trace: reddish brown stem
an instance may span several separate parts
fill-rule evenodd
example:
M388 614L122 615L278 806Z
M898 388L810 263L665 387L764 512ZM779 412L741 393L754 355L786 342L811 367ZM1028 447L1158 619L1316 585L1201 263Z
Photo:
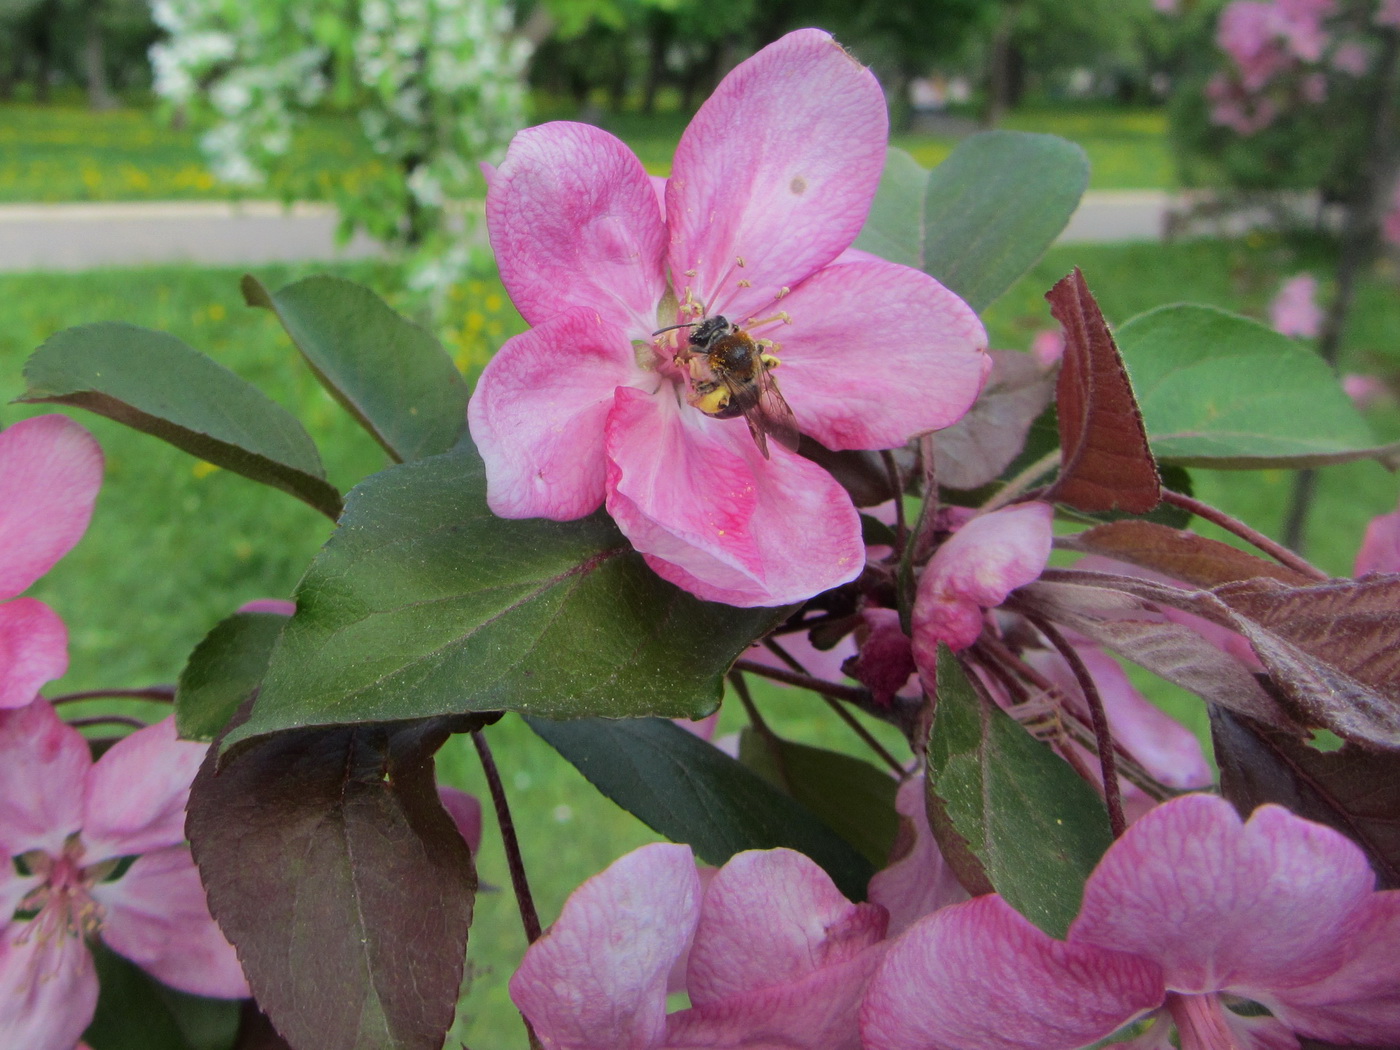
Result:
M1168 489L1162 489L1163 500L1217 525L1244 540L1275 559L1281 564L1319 581L1331 579L1328 575L1292 551L1249 526L1214 507L1185 494Z
M541 936L541 926L530 889L518 840L501 779L489 746L481 730L471 734L483 769L496 813L513 886L525 934L530 944Z
M66 694L51 698L47 701L54 706L69 702L103 698L126 699L140 699L163 702L173 702L175 691L174 686L153 686L140 689L104 689Z
M118 715L106 715L72 719L67 724L74 728L84 728L101 725L124 725L136 730L148 728L148 723L139 719Z
M1113 836L1118 839L1126 830L1127 823L1123 807L1119 782L1114 742L1100 694L1090 672L1073 646L1048 622L1038 617L1027 618L1060 654L1072 671L1089 707L1104 785L1104 793Z
M805 674L775 668L746 659L739 659L733 665L734 670L750 673L776 681L802 688L836 699L862 705L870 703L871 697L867 690L840 685Z

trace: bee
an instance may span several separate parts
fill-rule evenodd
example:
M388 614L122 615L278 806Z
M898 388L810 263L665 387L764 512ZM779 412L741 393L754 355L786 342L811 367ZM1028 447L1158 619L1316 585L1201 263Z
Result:
M770 435L782 446L792 451L797 451L800 436L794 415L771 373L780 363L746 332L723 316L712 316L702 320L660 329L654 335L677 328L692 327L687 346L677 353L676 361L688 367L692 383L687 399L691 405L713 418L728 419L742 415L757 446L765 459L770 458L767 439Z

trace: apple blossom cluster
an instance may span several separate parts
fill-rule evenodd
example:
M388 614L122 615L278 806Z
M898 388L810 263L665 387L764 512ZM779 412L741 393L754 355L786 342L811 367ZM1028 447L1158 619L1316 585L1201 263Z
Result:
M1272 806L1261 807L1245 822L1218 797L1189 794L1164 803L1137 821L1106 853L1088 880L1081 910L1064 941L1050 938L994 893L969 899L945 873L922 814L922 783L914 778L901 789L902 808L923 841L902 861L875 876L868 903L852 905L810 859L787 850L740 852L717 871L697 869L689 847L661 844L638 848L576 890L547 934L531 946L510 984L511 995L546 1050L600 1050L763 1045L848 1050L1069 1050L1089 1046L1137 1022L1148 1028L1132 1045L1165 1049L1174 1027L1184 1050L1263 1050L1297 1045L1296 1036L1385 1046L1400 1038L1400 891L1378 891L1364 854L1344 836ZM667 993L684 991L690 1007L666 1014ZM1236 1010L1242 1003L1266 1007L1269 1014Z
M167 37L150 50L157 95L178 107L211 114L213 125L200 140L217 177L233 184L260 186L290 148L293 134L307 112L318 105L348 106L356 114L373 149L384 160L325 190L341 208L345 226L416 251L413 263L420 287L441 288L460 277L466 262L463 237L445 237L445 209L480 193L476 163L496 153L524 120L523 70L531 49L513 30L511 7L500 0L361 0L351 16L338 4L223 3L218 0L157 0L152 13ZM341 66L350 79L344 82L326 73Z
M470 432L486 463L489 506L503 517L579 518L603 506L659 575L708 600L743 606L785 605L854 579L865 565L859 518L850 498L831 475L778 440L758 441L771 418L753 418L779 397L790 407L794 428L832 450L892 448L958 420L974 401L990 366L981 322L965 303L920 271L849 250L868 213L883 167L887 133L885 101L877 81L825 33L807 29L787 35L735 68L705 102L683 135L663 189L622 142L594 126L560 122L529 129L515 137L487 192L487 223L504 286L531 329L507 342L488 365L469 404ZM716 377L716 356L694 342L699 325L723 317L763 360ZM737 418L748 385L778 384L781 394L753 392L757 407ZM707 401L717 386L733 381L732 403Z
M37 694L40 686L66 672L67 632L58 615L37 599L17 597L78 542L87 527L102 477L102 453L87 431L60 415L25 419L0 433L0 593L9 598L0 608L0 858L0 1045L28 1050L70 1050L93 1018L99 987L88 943L96 938L172 987L203 996L238 998L249 994L234 951L212 920L184 832L184 810L191 782L208 746L177 740L172 717L116 741L95 762L88 741Z

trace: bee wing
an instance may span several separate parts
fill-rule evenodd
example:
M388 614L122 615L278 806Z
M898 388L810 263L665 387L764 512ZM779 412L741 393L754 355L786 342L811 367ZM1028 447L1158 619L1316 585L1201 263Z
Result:
M781 445L791 451L796 452L800 442L800 433L792 410L779 390L775 381L765 369L758 380L759 391L756 405L752 411L746 414L751 430L756 427L770 435ZM766 442L760 442L760 448L766 455Z

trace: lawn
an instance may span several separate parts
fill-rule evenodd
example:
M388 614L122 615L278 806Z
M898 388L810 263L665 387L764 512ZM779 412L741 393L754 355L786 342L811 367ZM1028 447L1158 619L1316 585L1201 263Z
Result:
M0 106L0 203L214 199L240 197L324 200L336 185L350 189L373 176L384 161L371 152L352 118L323 115L315 117L297 135L287 171L263 188L239 188L219 182L205 167L194 130L173 128L151 108L127 108L96 114L76 103L58 102L47 106L15 102ZM1078 106L1064 109L1031 108L1010 116L1006 128L1057 133L1081 143L1093 164L1093 189L1163 188L1174 184L1162 111ZM630 144L653 174L665 174L687 117L674 111L645 116L638 113L607 114L600 121ZM958 141L954 135L897 135L893 142L914 154L927 167L941 161ZM574 118L571 109L540 103L539 119Z
M328 523L293 499L190 459L151 438L81 414L107 452L107 478L88 537L31 592L54 605L72 629L72 670L51 692L172 681L193 644L219 619L250 598L289 596L301 570L331 530ZM154 269L68 274L0 275L0 398L7 402L22 390L21 366L28 353L52 332L72 324L118 319L170 331L251 381L299 416L321 448L333 482L343 487L385 465L381 451L342 414L300 363L269 314L242 306L236 270ZM1073 265L1081 266L1112 322L1162 303L1190 299L1259 314L1282 276L1319 260L1296 258L1276 242L1261 239L1238 243L1197 242L1163 246L1074 246L1056 249L987 313L993 346L1025 348L1036 331L1052 324L1041 293ZM624 851L655 836L595 792L515 719L507 719L489 732L514 806L543 919L550 922L570 889ZM472 1047L522 1046L525 1042L504 987L523 946L510 892L483 892L469 955L475 978L454 1036ZM1395 507L1398 482L1376 465L1367 463L1325 470L1309 552L1328 571L1345 574L1367 519ZM443 337L465 371L474 372L499 342L521 327L495 278L484 275L459 290ZM1375 277L1363 287L1347 357L1348 366L1393 373L1400 362L1392 335L1400 329L1394 274ZM1290 481L1283 472L1228 474L1196 471L1197 493L1276 533ZM759 697L767 715L784 732L849 750L855 745L809 695L773 688ZM485 794L470 747L457 739L439 759L443 779ZM480 861L482 880L498 888L509 884L499 845L489 830ZM395 287L395 273L375 264L338 266L337 271L381 289ZM1400 437L1400 416L1393 407L1377 410L1374 421L1382 437ZM265 268L258 275L274 288L308 270ZM0 424L36 413L29 406L0 409ZM736 729L742 719L729 704L723 728Z

